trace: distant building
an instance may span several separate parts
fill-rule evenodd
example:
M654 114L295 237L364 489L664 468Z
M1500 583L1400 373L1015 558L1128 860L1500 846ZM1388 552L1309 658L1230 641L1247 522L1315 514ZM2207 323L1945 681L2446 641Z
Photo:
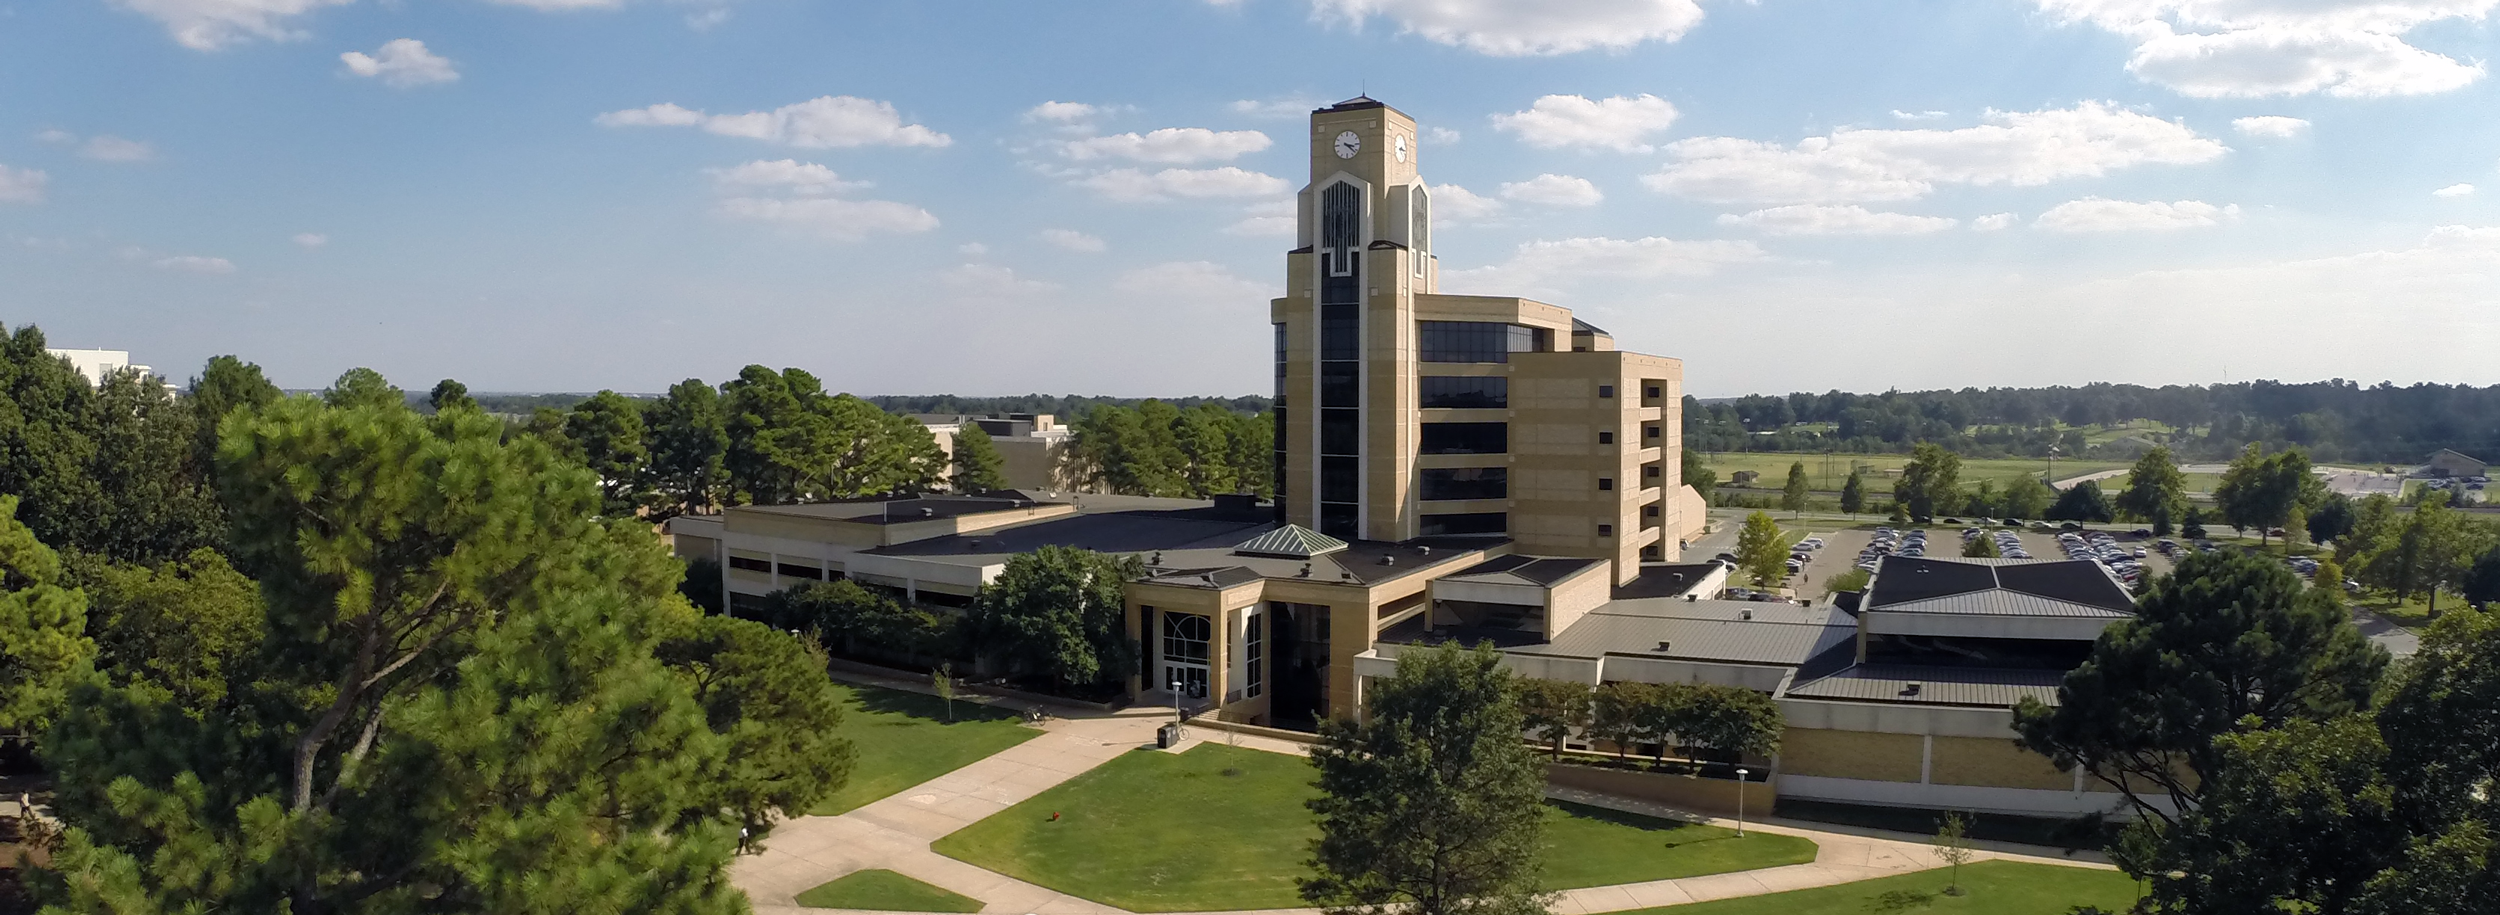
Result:
M2487 476L2488 465L2484 462L2453 450L2444 449L2432 455L2426 463L2425 470L2432 476L2461 478Z
M1730 484L1736 486L1749 486L1758 480L1760 475L1757 471L1747 470L1740 470L1732 473L1730 477Z
M926 425L939 446L952 460L955 436L967 427L977 427L988 434L1000 455L1008 488L1036 490L1076 488L1060 477L1067 449L1072 445L1072 430L1057 424L1054 415L1013 413L979 416L960 414L917 414L912 417Z
M68 360L74 368L92 384L100 385L104 379L114 373L126 370L135 370L143 374L154 374L150 366L131 363L129 351L90 349L73 349L49 348L48 353Z

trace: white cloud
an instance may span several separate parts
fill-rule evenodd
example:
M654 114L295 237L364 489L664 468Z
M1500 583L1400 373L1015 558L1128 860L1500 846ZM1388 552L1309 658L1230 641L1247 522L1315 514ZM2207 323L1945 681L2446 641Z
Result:
M1113 290L1134 295L1147 295L1174 300L1183 305L1200 307L1232 314L1262 306L1274 296L1276 290L1235 275L1221 265L1203 261L1159 263L1128 271L1116 278L1112 284Z
M1102 112L1099 106L1078 102L1047 101L1024 112L1023 119L1028 122L1075 123L1090 120Z
M1941 184L2036 186L2060 179L2102 176L2115 169L2142 164L2194 164L2225 155L2229 148L2181 124L2089 101L2071 109L1986 113L1987 124L1959 129L1837 129L1830 136L1808 138L1792 147L1730 137L1691 138L1666 145L1671 162L1642 180L1655 190L1710 202L1823 203L1909 200L1924 196Z
M75 134L57 129L47 129L36 133L35 138L42 142L57 144L67 144L76 142L77 138Z
M231 274L237 269L233 263L225 258L190 255L163 258L152 262L152 266L159 269L200 274Z
M799 162L792 159L752 161L726 169L706 169L723 188L782 188L791 193L806 196L830 195L873 186L872 182L843 180L831 169L821 164Z
M1455 144L1461 142L1462 134L1458 131L1442 127L1435 126L1426 128L1424 138L1435 144Z
M2485 74L2482 62L2468 64L2406 43L2402 36L2418 26L2445 19L2482 19L2500 0L2038 0L2042 9L2072 22L2090 22L2138 43L2125 68L2140 78L2196 97L2256 97L2324 92L2339 97L2376 97L2444 92L2469 84Z
M43 202L49 176L41 170L14 168L0 164L0 203L33 204Z
M1299 119L1305 117L1312 111L1327 104L1324 100L1306 97L1292 96L1262 100L1238 100L1231 103L1229 109L1235 113L1257 118L1270 119Z
M326 245L329 240L327 234L306 232L293 235L290 240L296 245L306 248L318 248Z
M2311 126L2311 122L2304 119L2281 116L2252 116L2237 118L2232 121L2233 127L2242 134L2276 138L2293 138L2304 134Z
M716 7L711 9L686 15L685 22L689 28L698 32L707 31L727 21L732 15L731 10L725 7Z
M2438 189L2432 192L2434 196L2446 198L2467 196L2473 194L2475 190L2475 186L2471 184L2460 183Z
M2212 226L2239 216L2237 205L2219 207L2199 201L2187 200L2173 202L2153 201L2137 202L2091 197L2062 203L2043 213L2032 222L2035 228L2069 232L2164 230Z
M1160 128L1145 134L1128 133L1069 141L1061 146L1063 154L1071 159L1082 161L1110 157L1157 163L1180 164L1227 160L1268 148L1272 141L1263 133L1256 131L1216 131L1204 128Z
M1490 217L1501 212L1504 207L1500 200L1480 195L1454 184L1430 186L1432 214L1437 221L1462 222Z
M114 5L153 18L165 26L180 45L197 50L215 50L254 37L272 40L293 40L305 37L305 33L288 27L286 21L325 6L344 5L352 0L110 0Z
M1498 193L1503 199L1540 205L1586 207L1602 202L1603 195L1592 183L1583 178L1546 173L1522 182L1510 182L1502 184Z
M1041 240L1066 250L1082 253L1099 253L1107 250L1107 244L1103 239L1080 231L1062 228L1045 229L1037 235Z
M1010 268L996 264L961 264L941 274L939 280L950 291L966 297L995 300L1020 298L1057 289L1057 284L1020 277Z
M2013 213L1996 213L1973 218L1969 226L1975 231L1997 231L2009 228L2018 223L2019 217Z
M668 103L604 113L593 119L602 126L699 126L713 134L762 140L802 148L845 148L875 145L945 147L952 138L922 125L904 123L891 103L848 96L825 96L767 111L714 115Z
M1916 112L1910 112L1896 109L1891 111L1891 115L1898 120L1918 122L1935 120L1939 120L1949 116L1948 112L1937 110L1931 110Z
M1526 144L1541 148L1581 147L1610 149L1620 152L1650 152L1655 148L1646 142L1650 135L1668 129L1679 115L1671 103L1652 95L1645 94L1635 97L1611 97L1595 101L1579 95L1547 95L1536 100L1528 110L1492 116L1496 128L1516 134Z
M92 160L114 162L139 162L154 158L154 151L149 144L110 135L98 135L89 138L80 148L79 155Z
M542 11L560 12L567 11L617 8L622 5L622 0L489 0L497 4L525 7Z
M872 200L862 201L824 197L790 199L741 196L723 199L718 206L719 213L730 218L777 224L807 230L833 240L854 241L876 234L912 234L933 230L940 224L937 218L920 207L900 202Z
M1694 277L1710 275L1725 266L1767 260L1767 256L1753 241L1681 240L1653 237L1626 240L1607 237L1583 237L1548 241L1522 243L1509 261L1488 267L1443 272L1445 285L1488 293L1508 294L1506 287L1550 287L1586 279L1618 278L1643 280L1667 277Z
M1753 211L1743 214L1723 214L1716 219L1719 224L1746 228L1768 235L1899 235L1932 233L1957 226L1956 219L1870 211L1858 206L1793 205Z
M1397 21L1403 30L1431 41L1494 56L1518 56L1564 54L1594 49L1622 50L1652 40L1674 42L1703 19L1703 11L1693 0L1312 0L1315 17L1342 20L1358 26L1375 14Z
M1284 179L1232 166L1210 169L1165 169L1153 172L1136 169L1117 169L1096 174L1074 181L1074 185L1101 193L1109 199L1126 202L1158 201L1174 198L1213 198L1269 196L1286 192L1290 187Z
M1292 237L1297 229L1297 201L1289 199L1248 206L1245 218L1224 229L1227 234L1250 237Z
M362 77L379 78L386 86L407 87L458 81L459 76L451 61L432 52L418 39L400 38L384 43L373 56L352 50L339 56L352 74Z

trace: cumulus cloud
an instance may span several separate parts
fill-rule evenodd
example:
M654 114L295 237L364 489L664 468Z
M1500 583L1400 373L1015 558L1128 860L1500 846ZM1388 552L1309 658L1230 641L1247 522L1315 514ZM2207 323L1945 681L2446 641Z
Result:
M1442 127L1435 126L1426 128L1424 134L1425 139L1435 144L1455 144L1461 141L1463 135L1458 131Z
M2460 183L2438 189L2432 192L2434 196L2446 198L2467 196L2474 193L2475 187L2471 184Z
M1313 0L1314 15L1322 19L1341 21L1357 26L1375 15L1391 19L1405 31L1437 43L1461 47L1494 57L1566 54L1595 49L1622 50L1649 41L1675 41L1700 22L1704 13L1693 0Z
M1997 231L2012 227L2020 220L2016 213L1998 213L1977 217L1971 220L1970 228L1976 231Z
M555 12L598 9L612 9L622 6L622 0L489 0L502 5L519 6L544 11Z
M113 162L142 162L154 158L154 149L148 144L111 135L98 135L89 138L79 149L79 155L90 160Z
M1517 287L1549 287L1584 279L1618 278L1634 280L1707 276L1726 266L1767 260L1767 256L1753 241L1679 240L1657 237L1619 239L1608 237L1582 237L1565 239L1533 241L1520 245L1508 261L1487 267L1443 272L1444 285L1489 293Z
M752 161L724 169L706 169L719 185L729 189L752 188L775 188L805 196L829 195L873 186L871 182L843 180L827 166L790 159Z
M1133 132L1068 141L1061 146L1062 153L1070 159L1082 161L1104 158L1119 158L1152 163L1181 164L1227 160L1268 148L1272 141L1260 131L1216 131L1204 128L1160 128L1142 135Z
M1948 112L1937 110L1930 110L1915 112L1910 112L1896 109L1891 111L1891 115L1898 120L1918 122L1940 120L1949 116Z
M1249 206L1245 217L1223 230L1228 234L1252 237L1290 237L1295 233L1298 215L1296 202L1293 198Z
M33 204L43 202L49 178L45 172L33 169L15 168L0 163L0 203Z
M1045 102L1026 111L1022 117L1028 122L1067 124L1088 121L1100 114L1101 110L1098 106L1079 102L1063 102L1054 100Z
M877 200L853 200L829 197L777 198L740 196L720 200L717 210L724 217L779 225L804 230L836 241L856 241L876 234L912 234L933 230L940 224L936 216L912 204Z
M322 7L344 5L352 0L110 0L114 5L148 17L164 25L179 44L200 51L216 50L248 39L291 40L304 38L306 33L288 26L289 21Z
M1477 194L1459 185L1445 184L1430 187L1433 215L1437 220L1462 222L1490 217L1501 212L1504 207L1500 200Z
M1151 172L1138 169L1115 169L1075 180L1073 185L1098 192L1115 201L1130 202L1160 201L1175 198L1216 198L1270 196L1283 193L1291 187L1283 179L1232 166L1209 169L1188 169L1172 168Z
M2281 116L2253 116L2233 119L2233 128L2245 135L2278 138L2293 138L2304 134L2311 126L2311 122L2304 119Z
M235 273L237 267L226 258L190 255L161 258L152 262L152 266L158 269L180 272L210 275Z
M340 58L352 74L362 77L375 78L392 87L406 87L452 82L460 78L451 61L432 52L420 40L403 38L386 42L372 55L352 51L341 54Z
M1299 119L1305 117L1312 111L1327 104L1325 100L1299 96L1290 96L1263 100L1238 100L1231 103L1229 109L1235 113L1257 118L1270 119Z
M2408 44L2402 37L2420 25L2447 19L2480 19L2492 11L2498 0L2040 0L2041 9L2072 22L2089 22L2137 43L2125 69L2140 78L2195 97L2258 97L2322 92L2339 97L2376 97L2444 92L2470 84L2485 74L2481 61L2470 64Z
M603 113L593 120L600 125L615 127L667 127L698 126L713 134L754 139L802 148L846 148L866 146L943 147L951 144L951 137L921 125L904 123L891 103L848 96L825 96L767 111L715 115L669 103Z
M1161 263L1128 271L1113 280L1112 288L1118 292L1167 298L1180 304L1237 314L1244 309L1263 306L1275 293L1274 289L1237 276L1221 265L1203 261Z
M1536 100L1528 110L1492 116L1496 128L1516 134L1526 144L1541 148L1579 147L1645 153L1655 149L1645 140L1671 126L1679 114L1671 103L1652 95L1645 94L1635 97L1612 97L1596 100L1576 95L1547 95Z
M1020 298L1057 289L1057 284L1020 277L1009 267L987 264L963 264L939 274L940 283L950 291L969 298L999 300Z
M2137 202L2091 197L2062 203L2043 213L2032 222L2035 228L2069 232L2168 230L2212 226L2238 216L2240 210L2235 204L2219 207L2200 201L2186 200L2172 202L2154 201Z
M1642 180L1654 190L1710 202L1829 203L1911 200L1924 196L1943 184L2035 186L2062 179L2102 176L2113 170L2141 164L2192 164L2214 160L2229 151L2221 142L2200 136L2184 125L2094 101L2071 108L2024 112L1989 112L1984 125L1955 129L1842 129L1789 146L1730 137L1691 138L1666 145L1671 162Z
M329 240L327 234L306 232L293 235L290 240L296 245L306 248L317 248L325 246Z
M1504 183L1498 192L1503 199L1539 205L1584 207L1594 205L1602 201L1603 195L1593 184L1584 178L1546 173L1526 181Z
M1959 221L1949 218L1870 211L1858 206L1793 205L1758 210L1742 214L1723 214L1716 219L1719 224L1750 229L1768 235L1900 235L1933 233L1954 227Z
M1080 231L1062 228L1051 228L1037 234L1040 239L1062 249L1082 253L1099 253L1107 250L1107 244L1103 239Z

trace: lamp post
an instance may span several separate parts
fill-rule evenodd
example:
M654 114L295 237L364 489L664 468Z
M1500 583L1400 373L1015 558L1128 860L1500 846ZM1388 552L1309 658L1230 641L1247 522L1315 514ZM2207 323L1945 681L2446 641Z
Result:
M1175 715L1175 735L1176 741L1183 726L1183 720L1181 716L1181 692L1183 688L1183 680L1176 678L1171 681L1170 687L1173 694L1173 700Z
M1737 825L1736 836L1741 839L1744 835L1744 815L1745 785L1749 770L1740 766L1736 771L1739 783L1739 801L1737 809Z

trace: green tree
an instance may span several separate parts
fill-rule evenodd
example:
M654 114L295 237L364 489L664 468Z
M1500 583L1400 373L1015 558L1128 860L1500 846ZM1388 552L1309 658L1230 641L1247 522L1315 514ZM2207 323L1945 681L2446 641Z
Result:
M2330 493L2305 516L2304 526L2312 543L2322 543L2338 540L2352 532L2357 523L2358 517L2354 502L2343 493Z
M2438 592L2443 589L2461 589L2468 579L2475 558L2493 547L2493 530L2449 507L2447 493L2434 493L2397 524L2391 535L2382 535L2377 549L2360 557L2364 583L2393 590L2400 601L2420 590L2428 595L2428 612L2436 615Z
M842 716L842 698L825 675L826 657L814 643L754 622L721 616L696 617L656 647L655 655L685 682L711 731L726 739L725 763L737 773L718 786L721 800L751 837L767 834L778 811L801 812L811 809L845 781L853 764L853 746L836 735Z
M673 384L665 396L649 406L645 419L648 482L652 505L651 518L659 520L685 513L704 513L724 503L729 480L724 458L729 448L727 421L720 392L696 378Z
M2068 488L2059 494L2057 500L2045 514L2047 520L2090 522L2106 522L2114 520L2115 513L2109 501L2095 481L2086 480Z
M1840 494L1840 507L1842 511L1853 516L1865 509L1865 486L1862 474L1854 468L1844 481Z
M1948 811L1942 819L1932 843L1938 859L1947 863L1951 870L1948 886L1943 893L1948 896L1961 896L1964 892L1958 883L1959 868L1974 855L1967 838L1967 822L1958 811Z
M2190 507L2184 517L2179 531L2180 536L2195 540L2203 539L2208 535L2204 525L2206 515L2202 508Z
M428 405L436 413L449 409L478 409L477 401L471 397L465 384L449 377L435 383L428 396Z
M1894 488L1895 502L1904 504L1908 515L1914 518L1932 518L1940 508L1948 510L1958 507L1961 501L1959 483L1960 457L1933 443L1920 443L1915 448Z
M1981 480L1973 490L1965 494L1962 502L1958 509L1959 513L1981 516L1997 515L2001 513L2001 504L1991 481Z
M1782 508L1800 515L1806 504L1809 488L1808 480L1805 468L1802 462L1793 462L1783 487Z
M2086 661L2066 675L2054 707L2027 698L2016 710L2015 728L2023 745L2065 767L2078 766L2123 794L2145 815L2167 821L2196 805L2200 790L2220 769L2215 739L2250 726L2269 726L2296 719L2322 719L2364 708L2388 656L2359 633L2334 597L2308 588L2281 564L2243 553L2203 553L2187 557L2138 601L2135 615L2104 630ZM2146 802L2146 792L2166 793L2170 807Z
M1182 460L1182 473L1185 493L1192 498L1207 498L1216 494L1237 492L1241 482L1232 461L1231 412L1216 404L1204 403L1180 412L1173 422L1174 441Z
M1564 743L1576 731L1589 728L1592 722L1594 689L1584 682L1523 678L1518 681L1519 691L1518 702L1526 732L1548 742L1554 756L1558 759Z
M1741 687L1698 683L1680 683L1664 686L1663 690L1680 694L1669 701L1678 711L1667 729L1686 750L1699 749L1735 762L1747 757L1766 757L1778 752L1785 721L1774 700L1768 694Z
M2339 603L2344 590L2345 570L2331 557L2318 559L2318 565L2310 577L2313 586L2324 589L2338 596Z
M979 493L1009 488L1004 471L1004 461L987 432L977 425L967 423L955 434L949 482L953 490L964 493Z
M1619 760L1625 756L1633 745L1644 742L1650 737L1647 727L1650 717L1646 710L1657 704L1656 685L1629 681L1614 681L1599 685L1593 692L1590 736L1613 743Z
M646 427L640 405L611 390L603 390L575 405L565 418L564 435L578 457L599 478L603 513L613 517L631 517L645 500L642 489L648 474L648 452L645 446Z
M2026 473L2009 482L1999 501L1999 513L2001 517L2023 520L2043 518L2058 494L2039 478Z
M1094 406L1073 424L1075 457L1085 482L1109 492L1132 495L1175 496L1186 494L1186 460L1171 426L1179 417L1178 411L1159 400L1148 400L1134 410L1110 404Z
M1749 515L1739 533L1736 552L1738 568L1748 573L1755 585L1774 586L1783 581L1787 573L1785 565L1789 555L1787 538L1773 517L1757 510Z
M257 410L281 398L283 392L267 379L257 364L244 362L232 355L219 355L208 360L201 374L191 378L184 402L192 409L195 440L193 465L212 478L220 421L236 410Z
M1520 739L1522 721L1510 675L1490 646L1469 650L1446 646L1403 653L1396 676L1376 683L1365 697L1365 721L1326 720L1311 755L1321 796L1307 802L1319 819L1320 837L1311 844L1313 876L1300 882L1304 898L1335 913L1407 912L1416 915L1542 915L1548 902L1536 889L1542 869L1543 766Z
M1830 577L1825 584L1830 592L1863 592L1871 581L1873 574L1864 569L1854 567Z
M71 577L88 596L88 631L97 646L97 666L116 686L140 685L165 692L179 706L196 709L214 706L226 697L230 678L247 670L261 640L260 626L264 613L257 583L237 572L220 552L200 548L181 560L149 565L113 563L89 554L70 561Z
M95 391L93 421L88 433L97 448L87 471L98 484L99 501L90 508L95 524L88 536L64 545L130 562L159 562L219 544L224 538L224 519L207 466L197 463L196 413L169 393L159 379L124 370L107 376Z
M1701 498L1705 505L1709 504L1718 481L1716 472L1701 464L1701 454L1692 448L1680 448L1679 453L1680 478L1684 484L1693 488Z
M979 590L967 619L975 644L1004 662L1012 672L1048 678L1064 686L1118 681L1136 672L1136 645L1125 633L1124 584L1144 575L1143 561L1134 556L1116 556L1073 547L1050 545L1010 558L996 580Z
M0 492L19 497L15 518L44 543L80 549L103 538L104 492L92 469L99 450L94 438L96 404L93 386L62 358L51 355L41 330L27 324L0 339L0 415Z
M1897 526L1909 524L1912 520L1905 504L1899 501L1895 501L1891 504L1888 517L1890 523Z
M2174 516L2184 511L2186 506L2185 478L2169 448L2157 446L2139 458L2128 473L2127 481L2113 501L2113 507L2129 519L2149 522L2165 512Z
M829 477L837 441L830 417L813 404L824 397L820 383L811 375L794 367L777 373L761 365L749 365L733 380L721 386L727 444L723 458L731 504L785 504L799 501L814 490L813 481Z
M1961 556L1969 558L2000 558L2002 554L1991 537L1981 536L1967 539L1961 551Z
M2316 499L2323 488L2313 475L2307 454L2295 448L2267 456L2260 444L2252 442L2229 466L2214 493L2214 502L2225 521L2237 530L2259 529L2262 544L2273 529L2289 527L2303 503Z
M58 554L36 538L27 526L14 520L19 498L0 494L0 589L0 661L0 733L26 735L41 732L63 709L72 688L90 677L97 646L86 634L88 597L81 591L63 586L63 566Z
M850 655L867 654L931 656L946 654L954 647L945 641L953 632L936 614L904 604L846 579L823 583L809 582L779 592L769 599L762 620L775 628L814 633L823 643Z
M1232 464L1238 490L1271 499L1274 494L1274 434L1276 418L1274 413L1245 414L1228 412L1228 459Z
M321 396L324 402L335 407L407 408L406 392L391 385L383 375L370 368L358 367L341 374Z

